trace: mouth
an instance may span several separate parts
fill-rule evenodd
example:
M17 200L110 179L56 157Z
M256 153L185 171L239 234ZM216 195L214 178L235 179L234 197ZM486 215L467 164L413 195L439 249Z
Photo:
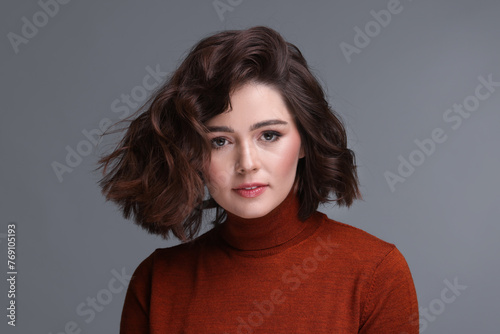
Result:
M243 184L233 189L237 194L243 197L248 198L252 198L256 197L260 195L267 189L268 185L260 183L252 183L248 184Z

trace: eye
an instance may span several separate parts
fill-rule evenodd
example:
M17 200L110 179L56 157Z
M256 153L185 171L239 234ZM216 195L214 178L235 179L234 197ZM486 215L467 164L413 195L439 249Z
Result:
M211 140L212 145L214 149L219 149L225 146L225 145L227 141L225 138L221 137L216 137Z
M262 134L262 138L267 142L272 142L276 141L282 136L279 132L273 131L267 131Z

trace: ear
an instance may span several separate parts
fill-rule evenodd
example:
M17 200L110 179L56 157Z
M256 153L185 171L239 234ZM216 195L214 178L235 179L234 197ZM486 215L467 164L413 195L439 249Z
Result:
M299 153L299 159L304 158L305 156L305 150L303 145L301 143L301 147Z

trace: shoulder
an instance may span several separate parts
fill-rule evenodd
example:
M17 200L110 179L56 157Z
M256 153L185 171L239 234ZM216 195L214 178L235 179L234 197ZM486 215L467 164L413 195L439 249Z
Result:
M336 244L336 261L341 261L340 265L350 276L354 275L360 278L361 289L363 297L363 319L367 319L377 308L382 309L382 303L389 303L389 298L396 306L383 306L391 309L391 312L397 309L401 311L404 307L410 315L417 312L416 292L410 269L403 255L394 244L383 240L363 230L350 225L333 220L323 214L322 230L319 235L323 238L329 238L332 245ZM387 298L388 293L391 297Z
M330 239L337 244L340 248L350 252L355 257L367 257L380 258L386 256L396 248L394 244L386 241L359 228L335 220L330 218L325 214L321 213L323 220L321 227L320 235Z
M331 260L344 271L348 272L356 276L359 275L369 280L378 277L388 277L392 275L396 275L407 279L410 273L408 265L403 255L394 244L381 239L359 228L332 219L323 214L323 221L315 236L317 243L333 249Z
M140 263L136 270L143 272L156 273L160 270L167 270L165 269L176 270L172 268L190 267L198 259L200 255L209 254L213 248L217 247L217 239L216 228L213 228L189 242L182 243L172 246L160 248L156 249Z

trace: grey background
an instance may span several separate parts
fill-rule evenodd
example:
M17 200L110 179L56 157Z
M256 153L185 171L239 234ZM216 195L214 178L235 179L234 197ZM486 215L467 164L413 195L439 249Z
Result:
M445 111L474 93L480 75L500 82L499 1L447 1L401 0L402 12L392 16L390 23L348 62L341 51L340 43L354 44L355 28L374 20L369 11L386 9L390 1L279 1L221 0L233 9L219 17L211 1L73 1L59 6L59 10L16 54L7 34L11 32L22 36L23 16L33 23L33 15L42 10L37 1L3 1L1 15L1 41L0 204L0 277L6 277L7 223L17 223L17 327L6 325L7 286L5 278L0 282L1 333L60 333L74 321L82 333L117 333L126 286L114 282L114 293L108 292L114 271L129 274L156 248L176 245L178 240L165 241L153 236L123 218L113 204L105 202L96 183L100 175L92 172L98 155L113 146L112 137L106 139L59 181L53 169L53 162L65 163L67 145L73 149L86 138L81 131L96 129L103 119L120 120L111 107L114 100L140 86L149 66L167 72L173 71L189 48L201 38L222 29L241 29L256 25L269 25L299 47L328 92L329 100L345 121L351 148L356 152L364 201L358 201L348 210L330 206L320 208L331 218L363 229L383 239L396 244L405 256L412 271L421 308L434 307L429 318L422 317L426 333L498 333L500 323L498 301L499 251L499 121L500 86L456 129L443 119ZM399 155L407 159L417 147L413 140L429 138L435 128L441 128L447 136L414 172L392 192L383 174L387 171L397 173ZM99 296L108 303L92 319L75 311L82 302L88 313L87 299ZM451 304L440 301L446 280L467 286Z

